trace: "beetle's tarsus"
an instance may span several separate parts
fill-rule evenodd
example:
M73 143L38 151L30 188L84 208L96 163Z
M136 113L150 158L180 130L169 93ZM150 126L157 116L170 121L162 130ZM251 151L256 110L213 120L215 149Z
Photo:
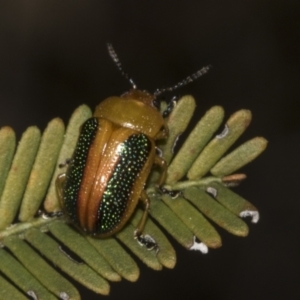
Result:
M69 159L66 159L64 163L61 163L57 166L60 168L62 168L69 165L71 162L71 158L67 158Z
M45 219L54 218L58 218L63 216L64 214L64 212L62 211L56 211L54 212L44 212L42 213L42 217Z
M166 194L170 196L170 197L174 199L178 197L180 195L181 191L171 191L167 189L162 186L159 186L157 187L162 194Z
M158 249L158 246L156 242L151 236L146 234L147 235L138 235L136 231L135 233L135 238L141 246L144 246L148 249L146 250L151 250L155 249L157 253Z

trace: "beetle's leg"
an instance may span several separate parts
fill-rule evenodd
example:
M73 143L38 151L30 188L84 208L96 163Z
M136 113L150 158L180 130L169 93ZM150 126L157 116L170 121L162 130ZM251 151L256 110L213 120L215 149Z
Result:
M56 179L56 183L55 181L57 195L61 206L63 206L63 195L62 193L63 187L65 180L66 174L64 173L59 175L58 176ZM42 212L43 216L46 218L61 217L64 213L61 209L60 211L46 212Z
M42 212L43 218L47 218L45 219L51 218L55 218L56 216L56 218L60 217L64 215L64 212L62 211L56 211L54 212Z
M159 188L162 193L165 194L169 195L172 199L174 199L178 197L181 193L181 191L176 190L172 191L167 189L163 187L161 187Z
M155 140L163 139L167 138L169 134L169 130L167 124L164 122L162 129L159 131L155 137Z
M140 221L139 222L138 226L134 233L136 237L140 236L142 233L144 229L145 224L147 219L150 206L150 201L144 189L141 194L140 199L143 203L144 205L144 212Z
M154 163L159 166L162 170L160 177L157 184L160 189L162 185L163 185L166 179L167 173L167 164L165 160L161 157L156 155Z
M145 246L148 250L156 249L156 251L158 251L158 247L156 242L151 236L147 235L142 235L143 230L147 219L150 206L150 200L147 195L144 189L141 194L140 199L144 204L145 208L144 207L144 212L140 221L137 228L134 233L134 236L138 241L141 245ZM156 154L154 163L158 165L162 170L162 172L158 182L158 188L162 190L162 186L165 181L167 173L167 165L166 161L162 158Z
M163 155L163 152L162 151L159 147L155 147L156 155L160 157L164 156Z
M158 247L155 241L151 236L147 235L142 235L147 219L150 206L150 200L147 195L144 189L141 194L140 199L143 203L145 207L144 206L144 211L141 219L134 233L134 238L136 238L141 245L145 246L148 250L151 250Z
M63 195L62 190L63 192L63 186L66 178L66 174L65 173L58 175L58 176L55 183L56 185L56 190L59 201L61 206L63 207Z
M167 164L165 160L159 156L156 156L155 159L155 164L159 165L162 170L162 171L161 175L157 184L160 191L165 194L168 194L170 197L175 198L179 195L179 192L177 191L170 191L164 188L163 185L166 179L167 173Z

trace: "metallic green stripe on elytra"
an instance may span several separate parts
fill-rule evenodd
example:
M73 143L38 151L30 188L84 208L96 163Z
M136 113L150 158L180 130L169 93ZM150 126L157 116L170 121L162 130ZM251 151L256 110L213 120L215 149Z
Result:
M115 228L120 222L129 202L128 201L131 196L131 192L136 180L144 166L151 150L151 143L145 134L134 134L122 143L119 144L119 152L120 158L114 169L111 177L108 182L101 201L98 214L99 216L97 227L97 234L104 234L109 232Z
M82 125L81 132L78 140L77 145L69 166L68 170L66 174L66 181L65 181L63 198L64 202L64 207L69 217L74 223L79 224L77 213L77 203L80 186L82 181L87 158L90 147L96 135L97 130L98 126L98 122L97 118L90 118Z

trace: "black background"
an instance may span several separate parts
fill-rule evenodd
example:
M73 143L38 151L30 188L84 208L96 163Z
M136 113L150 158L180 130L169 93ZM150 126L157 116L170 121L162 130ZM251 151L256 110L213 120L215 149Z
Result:
M223 105L228 116L238 109L247 108L253 112L253 121L241 141L260 135L270 140L267 151L253 163L243 169L249 179L236 190L260 209L261 219L257 225L250 224L250 235L246 238L233 237L220 229L223 240L223 247L206 255L188 251L176 245L178 262L174 270L152 271L141 264L141 275L137 283L123 282L112 284L110 299L165 299L169 298L186 299L300 299L299 232L299 216L300 206L298 177L299 173L300 127L299 109L300 25L300 0L203 1L0 1L0 126L9 125L16 129L18 138L28 125L36 125L43 129L51 118L58 116L67 121L71 113L79 104L84 103L94 107L103 99L112 95L119 95L129 89L129 85L120 75L107 54L106 42L113 43L125 68L135 80L139 88L152 91L156 88L173 84L205 65L210 64L214 67L209 74L177 92L183 95L187 93L194 95L197 101L195 121L212 105ZM98 299L102 297L82 289L83 299Z

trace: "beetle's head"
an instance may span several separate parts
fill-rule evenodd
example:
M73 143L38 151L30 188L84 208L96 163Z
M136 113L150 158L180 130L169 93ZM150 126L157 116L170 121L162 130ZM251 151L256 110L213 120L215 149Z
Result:
M154 103L155 97L155 96L151 94L146 91L143 91L135 89L132 89L122 95L121 97L125 99L127 99L139 101L146 105L153 107L156 107Z

